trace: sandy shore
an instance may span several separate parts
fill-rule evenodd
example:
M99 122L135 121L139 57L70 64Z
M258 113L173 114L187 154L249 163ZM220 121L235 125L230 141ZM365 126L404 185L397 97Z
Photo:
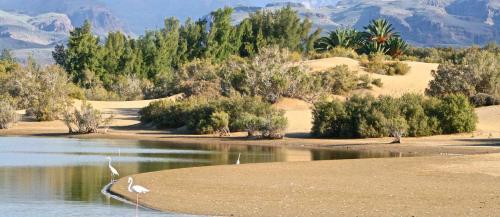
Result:
M136 183L151 188L151 193L141 196L141 203L149 207L172 212L218 216L439 216L493 216L500 210L500 154L488 155L423 157L387 159L372 159L308 162L238 165L182 169L135 175ZM132 200L136 197L126 190L126 179L122 178L112 188L113 192Z

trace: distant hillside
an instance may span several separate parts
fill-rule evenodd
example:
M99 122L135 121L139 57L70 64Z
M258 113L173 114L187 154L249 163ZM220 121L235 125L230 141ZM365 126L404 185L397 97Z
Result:
M28 15L8 12L0 10L0 47L12 49L27 48L37 48L50 47L57 43L60 43L66 40L69 31L73 29L70 19L65 14L51 13L41 14L33 17Z
M324 34L341 26L350 26L360 29L372 19L382 17L389 19L405 39L416 45L429 46L469 46L473 44L482 44L492 41L500 42L500 0L385 0L381 1L365 0L186 0L180 1L152 0L5 0L0 0L0 10L12 14L22 14L32 17L37 17L41 14L53 13L64 14L69 18L72 26L80 26L88 18L93 24L95 33L102 36L111 31L121 31L131 35L140 35L147 29L162 28L164 18L174 16L184 21L188 16L197 19L220 7L231 6L237 8L234 17L235 22L240 21L250 13L262 9L276 9L290 4L303 17L311 18L316 26L324 29ZM44 47L49 43L59 40L59 32L53 38L50 31L46 30L33 32L32 40L17 40L21 38L28 38L19 34L14 37L6 37L9 33L17 31L14 27L0 23L0 30L4 31L0 44L0 48L4 48L13 42L16 46L10 47L29 48ZM25 23L18 28L25 29ZM27 24L36 26L35 22Z
M500 43L500 1L496 0L391 0L382 1L361 0L341 0L336 6L321 6L314 8L300 3L291 4L286 3L276 4L269 4L264 7L236 7L235 21L239 21L248 16L249 13L262 9L273 10L290 4L302 16L311 19L315 25L324 29L324 34L341 26L353 27L361 30L370 20L381 17L388 19L401 32L403 37L413 44L425 46L469 46L473 44L483 44L493 41Z
M66 14L69 18L73 26L81 26L85 20L90 20L93 25L95 33L102 36L111 31L121 31L126 33L130 33L123 23L113 14L109 8L98 0L14 0L0 0L0 9L7 11L18 12L36 17L38 14L51 13L57 13ZM131 10L135 10L132 7Z

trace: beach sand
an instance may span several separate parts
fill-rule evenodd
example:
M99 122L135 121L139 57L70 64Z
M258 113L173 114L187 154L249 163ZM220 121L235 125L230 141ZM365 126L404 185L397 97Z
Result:
M326 161L237 165L193 168L164 171L135 175L136 184L149 188L151 192L140 197L141 204L156 209L172 212L216 216L385 216L493 216L500 210L500 154L488 155L422 157ZM134 201L136 196L126 190L127 178L122 178L112 188L113 192Z

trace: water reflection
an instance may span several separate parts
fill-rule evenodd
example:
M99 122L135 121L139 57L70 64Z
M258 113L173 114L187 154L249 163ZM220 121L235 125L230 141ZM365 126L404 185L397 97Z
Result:
M301 161L374 157L392 157L392 153L379 153L321 150L295 149L280 147L212 145L180 145L158 142L118 140L87 140L60 138L0 137L0 216L83 216L87 217L100 216L134 216L134 207L108 198L101 194L101 188L110 181L110 174L105 156L113 156L113 166L120 172L121 178L133 174L177 168L229 164L235 164L239 153L241 153L241 163L281 162L286 161ZM141 211L141 216L180 216L150 211Z

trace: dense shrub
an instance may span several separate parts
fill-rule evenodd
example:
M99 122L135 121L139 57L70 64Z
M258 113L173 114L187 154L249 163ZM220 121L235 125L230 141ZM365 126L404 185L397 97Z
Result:
M331 94L340 95L344 95L349 94L352 90L361 89L372 89L371 85L382 86L382 82L380 79L372 80L370 76L365 74L360 76L356 71L350 71L347 65L341 65L321 72L313 73L314 84L311 90L315 93L319 93L324 92Z
M365 56L361 57L360 64L364 67L365 67L368 72L385 75L403 75L407 74L410 70L411 69L409 65L405 63L397 61L393 62L387 62L384 54L375 54L369 57Z
M12 123L14 123L17 119L16 111L10 100L5 99L8 97L0 96L0 129L6 129L10 127Z
M415 137L420 136L428 136L443 133L457 133L470 132L475 130L475 125L477 121L473 108L465 96L459 95L452 95L445 97L441 100L436 98L424 98L423 96L414 94L406 94L399 98L394 98L386 96L382 96L377 99L370 96L354 96L350 98L345 102L334 101L330 102L316 102L313 112L314 121L313 122L312 134L321 137L358 138L392 136L396 138L396 142L400 142L400 138L404 135Z
M28 69L23 76L28 76L23 79L26 83L19 87L20 93L19 97L25 97L26 102L27 114L34 117L37 121L47 121L59 119L65 110L72 102L69 96L70 92L67 91L71 89L67 75L62 68L55 66L50 66L43 69Z
M383 83L381 79L379 78L375 79L373 79L371 83L376 86L380 88L383 87Z
M230 135L229 122L229 115L225 112L214 112L216 113L212 113L211 118L212 125L215 131L221 136L226 136Z
M134 100L138 100L143 98L144 97L143 93L144 93L145 82L134 75L128 75L124 76L118 76L116 81L111 85L111 91L115 93L116 93L121 100L128 100L126 101Z
M42 67L35 63L33 59L29 58L25 66L21 67L15 63L5 62L0 61L0 95L8 98L12 98L11 102L13 107L17 109L26 109L27 116L32 116L35 120L44 121L59 119L66 107L72 102L70 98L85 98L83 91L71 83L65 71L61 68L54 65Z
M441 122L441 127L444 133L459 133L470 132L476 129L477 117L474 111L474 107L470 105L468 98L462 95L448 95L443 98L441 103L437 110L439 114L438 118Z
M401 62L390 62L392 63L387 63L386 66L387 67L386 72L387 75L405 75L409 72L411 68L408 64Z
M152 102L149 106L141 110L141 121L145 123L152 123L160 128L176 128L185 126L190 130L196 133L205 134L217 132L227 124L230 131L248 131L250 135L260 131L264 137L276 137L286 129L286 118L284 118L284 113L275 109L269 104L263 101L259 98L234 96L230 98L227 97L215 98L192 97L181 101L175 101L164 100Z
M500 100L494 96L487 94L482 93L478 93L473 96L470 97L470 100L473 105L477 107L487 106L496 105L500 104Z
M69 133L87 134L92 133L97 133L99 128L103 126L108 126L112 120L113 116L107 117L109 118L104 118L102 114L99 110L95 109L89 104L84 101L81 106L80 110L74 109L74 111L65 112L63 120L68 128Z
M487 50L471 50L469 53L465 54L459 63L445 63L440 65L437 71L432 72L434 79L430 82L429 86L426 90L426 94L431 96L442 97L451 94L462 94L468 97L478 106L490 104L495 104L494 101L500 97L500 67L500 53L491 52ZM487 97L484 95L477 95L480 94L486 94L492 97Z
M217 66L213 64L208 60L202 60L196 59L191 62L187 63L180 68L177 72L175 76L175 82L179 91L189 96L203 95L209 97L216 97L220 96L222 91L221 86L221 81L217 74L218 68Z

